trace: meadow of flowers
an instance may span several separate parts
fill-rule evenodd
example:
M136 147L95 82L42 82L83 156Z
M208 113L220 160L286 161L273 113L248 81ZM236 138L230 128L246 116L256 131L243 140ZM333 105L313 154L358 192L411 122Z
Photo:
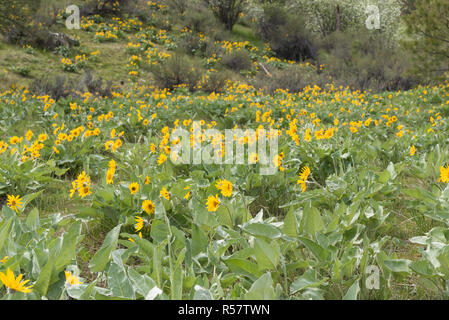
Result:
M447 144L449 85L421 88L406 92L374 94L333 87L309 87L296 95L279 90L273 95L266 95L248 85L230 82L223 94L190 93L183 87L172 92L148 87L138 87L127 93L114 92L113 98L100 98L87 93L80 99L62 99L56 102L48 96L34 96L25 89L16 88L0 93L0 297L4 299L159 299L243 299L346 299L428 297L447 297L448 262L449 152ZM274 175L259 175L258 154L246 154L250 161L243 164L173 164L169 156L175 143L169 138L176 127L191 130L194 121L199 121L203 129L275 129L279 139L279 152L271 159L277 169ZM216 137L201 135L193 138L204 148L217 142ZM379 286L367 286L370 267L378 270ZM249 135L235 144L249 145L257 141Z
M111 61L123 69L127 87L112 87L109 97L91 92L74 92L57 100L50 95L37 95L23 85L0 91L0 299L60 300L149 299L449 299L449 110L449 83L393 92L354 91L346 87L332 85L308 86L296 94L279 88L272 95L251 85L258 72L266 75L296 65L301 74L326 73L326 66L278 59L267 44L258 45L240 39L219 40L181 25L172 26L165 19L169 11L168 6L150 1L146 4L162 16L151 15L147 24L134 17L105 19L99 15L84 17L75 35L82 39L80 49L60 47L54 52L58 70L74 76L87 67L107 70L109 60L123 56L125 61ZM173 83L173 90L154 86L145 78L153 66L165 66L179 47L199 63L185 72L201 71L201 76L190 83ZM189 131L188 144L218 159L226 159L225 131L234 130L234 147L245 149L243 162L201 162L175 163L175 148L182 142L174 136L178 129ZM275 168L274 174L260 174L264 158L253 147L262 139L277 139L277 152L269 155L268 164ZM224 59L235 73L214 90L206 87L222 71ZM231 58L237 52L247 54L246 66L239 69ZM29 54L35 50L26 46Z

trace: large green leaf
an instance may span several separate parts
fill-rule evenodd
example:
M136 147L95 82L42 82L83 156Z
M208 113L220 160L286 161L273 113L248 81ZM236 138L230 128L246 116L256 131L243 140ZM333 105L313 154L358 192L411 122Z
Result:
M117 247L118 242L118 238L120 231L122 225L120 224L112 229L107 235L103 244L93 257L90 262L89 267L92 272L99 272L104 270L111 259L111 254L113 250Z
M145 274L142 275L135 270L131 268L128 268L128 275L136 292L144 297L146 297L148 294L156 285L155 281L152 278Z
M270 244L260 238L256 238L254 244L254 251L256 258L257 262L262 269L276 269L279 262L280 256L280 251L278 246L274 243Z
M50 255L49 259L45 265L41 270L38 278L33 288L36 292L43 296L46 296L49 288L52 277L52 274L55 269L55 260L53 255Z
M309 204L305 206L303 213L303 215L301 221L301 230L304 232L313 236L315 236L316 232L322 231L325 227L319 211L309 203Z
M274 289L274 285L273 280L270 273L267 272L254 282L249 290L245 295L244 298L248 300L274 300L279 298Z
M330 256L330 252L315 242L309 239L303 237L299 237L299 239L304 245L315 257L321 261L327 261L327 260Z
M291 237L296 238L298 234L298 225L297 220L295 214L293 210L290 210L284 219L284 223L283 228L282 230L284 234Z
M192 245L191 249L192 251L192 255L195 256L201 253L205 253L206 252L209 241L208 237L206 235L202 229L197 225L193 223L192 230Z
M80 236L81 232L82 224L81 226L81 221L76 221L78 222L73 223L64 235L61 249L56 259L55 263L55 267L57 272L61 271L64 267L72 261L76 256L77 245L79 241L78 237Z
M394 272L401 273L408 273L410 272L410 268L409 268L412 262L413 261L411 261L407 259L397 259L395 260L386 260L384 261L384 265L390 270Z
M28 228L32 230L37 230L37 227L38 229L40 223L39 214L39 210L36 208L34 208L28 215L25 223Z
M120 249L112 252L112 260L107 272L108 276L108 285L112 292L115 297L130 299L135 299L134 289L129 279L122 261Z
M204 288L198 285L197 284L194 288L195 291L193 299L196 300L214 300L210 290Z
M14 217L12 217L8 220L3 221L3 222L0 229L0 250L2 250L4 246L7 242L6 239L8 238L9 234L9 230L14 219Z
M247 276L253 280L255 281L257 278L261 276L258 265L254 263L244 259L229 259L225 261L226 265L234 272L243 275Z
M294 294L299 291L307 288L311 288L318 287L324 283L326 282L327 278L324 278L320 280L317 279L317 276L315 270L307 270L303 275L299 277L291 284L290 289L290 294Z
M275 239L281 237L281 233L279 229L271 224L265 223L255 222L257 223L248 223L243 226L243 230L255 236L262 236L271 239Z
M353 283L353 284L348 290L344 297L343 296L343 300L357 300L358 293L360 292L360 287L359 282L358 280Z

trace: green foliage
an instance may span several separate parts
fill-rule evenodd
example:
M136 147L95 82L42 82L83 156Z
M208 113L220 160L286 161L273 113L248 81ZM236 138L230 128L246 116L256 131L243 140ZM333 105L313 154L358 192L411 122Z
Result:
M239 16L243 11L246 4L247 0L204 0L208 5L214 13L219 20L224 24L227 30L232 31L233 26L238 22Z
M358 1L346 0L335 1L331 0L294 0L292 3L292 10L297 10L302 13L305 21L306 28L316 34L325 37L336 31L342 31L340 32L351 31L356 32L367 28L366 23L368 16L367 10L369 5L373 6L379 10L380 20L380 29L376 31L381 33L383 40L391 46L397 45L398 37L400 37L402 32L401 23L401 9L411 4L406 1L388 0Z
M203 33L212 34L214 30L222 31L220 27L216 18L211 10L207 7L197 4L188 6L185 12L182 16L182 22L184 26L193 31L197 33Z
M316 45L311 33L305 29L303 17L297 13L293 13L286 8L275 4L270 4L263 7L263 15L259 21L259 31L263 39L269 43L271 48L278 56L286 59L299 61L309 59L314 59L316 56Z
M378 92L386 90L410 89L417 83L417 79L409 74L410 62L407 53L398 48L391 48L383 41L382 37L367 31L363 32L357 32L335 33L325 39L321 53L320 63L323 63L325 69L336 81L340 85L348 86L362 90L366 90L371 89Z
M442 0L433 0L429 1L415 1L413 5L414 9L409 14L404 16L407 27L407 31L411 40L406 42L406 47L410 49L414 56L414 70L423 75L431 79L441 79L449 70L449 50L448 46L449 38L449 27L447 23L447 17L449 14L449 2Z
M327 75L323 73L319 74L314 66L307 66L309 67L295 65L291 65L279 70L274 68L269 68L269 74L266 74L260 71L255 81L255 85L259 88L263 88L265 92L272 93L279 89L287 90L293 93L302 91L305 87L317 85L324 88L330 81Z
M40 0L36 1L32 0L6 0L1 2L0 7L0 29L3 34L14 31L18 34L26 31L35 16L35 14L40 7Z
M172 89L180 85L186 85L192 91L194 91L201 77L201 66L197 65L187 58L187 57L179 55L174 55L168 59L166 63L153 66L151 69L157 84L160 88L165 88Z
M227 67L233 70L237 71L248 70L252 68L253 66L252 60L250 54L245 50L235 50L230 53L225 54L222 59L222 63Z

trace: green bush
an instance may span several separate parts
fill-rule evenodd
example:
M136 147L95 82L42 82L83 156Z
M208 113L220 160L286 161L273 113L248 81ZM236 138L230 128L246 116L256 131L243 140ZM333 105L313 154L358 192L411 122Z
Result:
M412 52L414 63L413 68L416 73L424 76L429 79L436 80L443 80L449 70L449 24L447 18L449 14L449 3L445 0L418 0L414 1L409 1L409 8L414 8L409 14L404 16L405 21L409 38L405 43L405 47Z
M278 89L288 90L290 92L299 92L308 86L312 87L316 85L323 88L329 79L323 74L319 74L312 68L306 69L297 65L293 65L281 70L264 66L270 74L259 72L253 84L258 88L262 89L266 92L271 94Z
M58 75L53 78L46 76L44 78L36 80L31 83L30 90L33 93L37 95L49 95L56 101L62 98L65 98L73 94L73 83L68 81L67 77L62 75Z
M201 68L198 64L184 56L177 54L173 54L164 64L154 65L150 69L153 74L156 85L162 88L166 88L171 90L180 85L187 85L190 91L195 91L198 83L201 78Z
M202 85L201 90L208 93L214 92L216 93L225 91L226 86L226 82L230 79L231 79L231 74L227 71L220 71L218 72L213 72L209 74L208 75L205 83Z
M247 0L205 0L214 13L217 18L222 22L227 30L231 31L233 27L237 22L241 13L242 13L244 8L247 3Z
M337 84L363 90L371 89L375 91L410 89L417 83L417 79L409 75L410 60L407 54L398 48L391 48L384 42L382 38L374 33L360 32L337 32L329 36L324 40L320 57L320 62L324 64L326 69L334 78Z
M248 51L243 49L241 50L235 50L231 52L224 55L222 59L222 63L227 67L233 70L238 71L247 70L251 69L253 65L251 57Z
M182 15L187 9L189 5L189 1L187 0L168 0L168 6L169 6L171 10L177 11L178 13Z
M190 32L185 34L181 37L179 39L177 42L177 47L185 53L188 54L193 55L200 51L201 51L202 43L201 43L199 35L196 33L190 33Z
M28 77L29 76L31 71L30 67L26 66L19 66L21 67L17 67L13 69L19 74L24 77Z
M210 9L201 5L197 4L198 5L193 5L189 6L182 17L182 21L183 25L194 32L199 33L199 32L204 33L210 34L211 31L219 29L218 21L217 20Z
M304 28L304 20L302 16L296 13L289 13L286 8L275 4L269 4L264 6L264 11L263 15L259 21L258 27L261 37L270 44L271 49L280 57L286 59L302 61L308 59L316 59L317 47L314 39L311 33Z

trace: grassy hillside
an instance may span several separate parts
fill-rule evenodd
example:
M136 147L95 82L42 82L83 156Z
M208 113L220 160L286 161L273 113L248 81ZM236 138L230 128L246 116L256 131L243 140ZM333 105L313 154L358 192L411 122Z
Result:
M236 25L232 32L224 35L225 40L220 43L210 39L202 33L190 30L181 24L167 26L167 29L155 27L155 20L143 23L134 18L110 17L105 19L99 16L83 18L80 30L67 30L64 25L64 19L61 15L56 25L51 28L52 32L62 32L79 40L81 46L69 47L60 47L53 50L34 48L28 45L19 46L0 42L0 67L3 72L0 78L0 84L4 90L15 84L22 86L31 86L35 81L40 82L44 78L49 80L61 74L76 83L80 82L86 69L92 70L95 76L112 81L116 85L131 87L135 84L142 85L154 85L152 73L149 67L155 64L161 64L172 56L175 49L182 45L181 41L185 38L193 42L188 45L201 45L201 41L214 46L213 50L231 52L234 45L236 50L245 49L253 53L252 58L254 65L243 74L218 63L219 70L228 69L227 76L232 79L244 80L247 75L253 76L258 68L256 61L271 61L283 63L272 54L262 57L266 53L264 44L254 33L252 29L242 25ZM203 53L195 56L192 52L181 51L179 55L187 57L201 67L200 71L204 73L212 68L220 58L212 54L208 56ZM167 14L167 7L156 7L157 20ZM64 63L61 59L68 59L72 62Z

